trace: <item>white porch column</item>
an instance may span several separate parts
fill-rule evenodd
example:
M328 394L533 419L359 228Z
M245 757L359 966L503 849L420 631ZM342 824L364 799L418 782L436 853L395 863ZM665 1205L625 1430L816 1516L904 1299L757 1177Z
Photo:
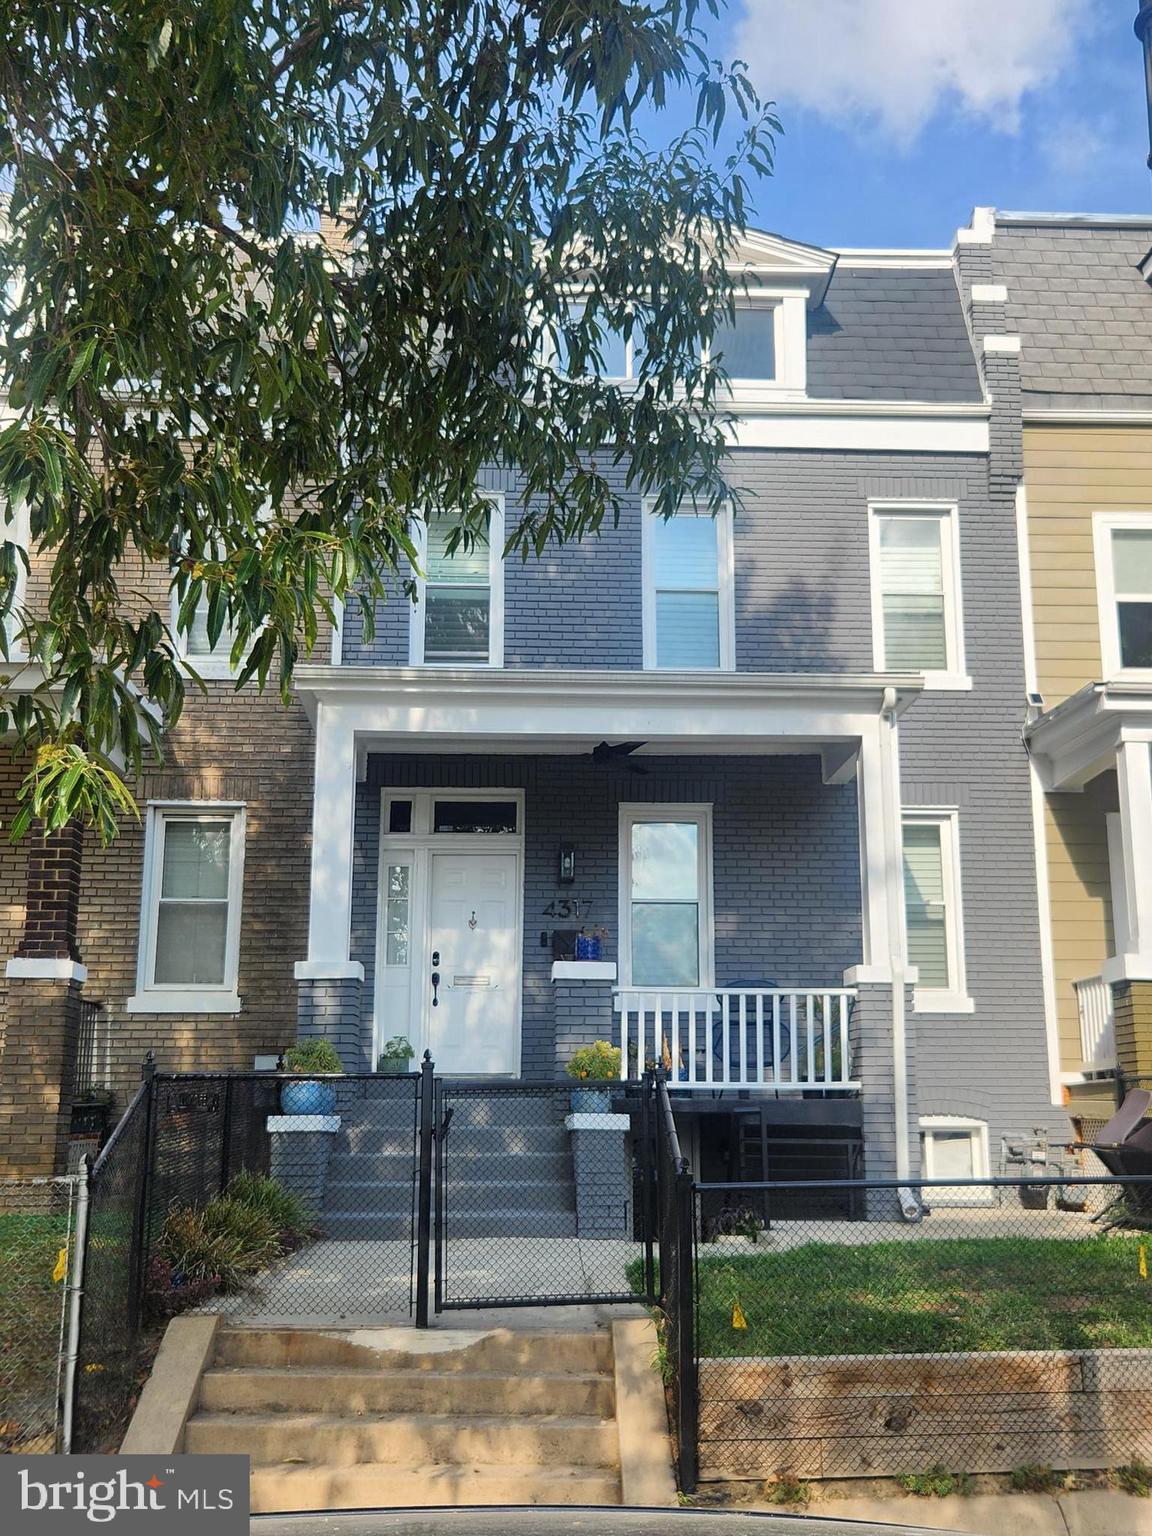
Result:
M1123 867L1123 887L1127 911L1127 942L1122 953L1105 967L1106 980L1152 980L1152 749L1152 732L1122 728L1116 755Z
M362 978L362 966L349 960L352 902L353 839L356 781L355 733L343 709L323 702L317 708L316 727L313 832L311 859L308 961L297 967L297 979L323 979L356 976Z
M889 1051L875 1032L881 1021L864 1006L862 1029L868 1037L859 1039L857 1047L865 1089L866 1140L871 1139L875 1152L892 1158L897 1179L911 1176L911 1094L907 1022L907 983L914 978L907 965L903 893L902 811L894 690L888 692L876 723L862 735L857 783L859 806L863 944L863 964L847 972L844 980L861 988L861 1004L870 989L886 1000L881 1011L890 1011L891 1046ZM868 1124L870 1110L876 1124Z

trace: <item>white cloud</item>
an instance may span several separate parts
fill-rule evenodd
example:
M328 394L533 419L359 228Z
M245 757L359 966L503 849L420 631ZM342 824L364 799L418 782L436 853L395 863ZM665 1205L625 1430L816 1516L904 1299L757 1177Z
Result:
M748 63L760 93L786 107L795 103L839 122L871 121L894 138L909 141L943 106L956 105L1008 132L1015 131L1025 95L1052 82L1071 61L1095 11L1097 0L744 0L744 15L737 28L736 51Z

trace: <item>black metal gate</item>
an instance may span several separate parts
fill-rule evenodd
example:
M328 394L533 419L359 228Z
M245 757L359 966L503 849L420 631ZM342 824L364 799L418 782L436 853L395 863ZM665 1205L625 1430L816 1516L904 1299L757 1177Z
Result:
M415 1299L421 1077L417 1075L350 1074L324 1080L320 1103L306 1104L301 1114L284 1095L303 1086L299 1078L267 1074L159 1075L154 1077L142 1208L142 1283L152 1310L177 1309L189 1279L169 1262L191 1221L226 1226L231 1213L219 1203L238 1197L259 1203L262 1190L246 1177L268 1175L292 1195L302 1219L280 1233L275 1258L246 1284L213 1292L211 1307L254 1319L322 1317L350 1321L411 1312Z
M482 1083L435 1080L431 1141L434 1148L433 1201L435 1310L634 1301L651 1295L653 1218L652 1082L624 1084Z

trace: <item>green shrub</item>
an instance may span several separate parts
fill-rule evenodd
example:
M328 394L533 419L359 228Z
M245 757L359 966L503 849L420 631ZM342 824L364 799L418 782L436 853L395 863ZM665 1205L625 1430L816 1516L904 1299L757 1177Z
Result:
M312 1038L296 1042L284 1055L285 1071L297 1074L339 1074L344 1071L339 1056L330 1041L322 1038Z
M292 1237L305 1236L313 1227L305 1206L298 1197L273 1178L248 1172L241 1172L230 1181L225 1194L248 1209L265 1215L278 1233Z
M953 1495L970 1495L974 1487L973 1477L966 1473L951 1473L943 1466L938 1464L925 1473L904 1475L898 1480L905 1492L921 1497L947 1497Z
M1064 1477L1050 1467L1042 1464L1026 1464L1012 1470L1010 1474L1010 1484L1014 1491L1038 1494L1055 1492L1064 1486Z
M177 1207L168 1213L157 1248L178 1284L192 1286L214 1281L224 1292L241 1289L252 1276L282 1255L283 1247L279 1231L266 1213L224 1195L199 1208Z
M811 1499L811 1485L787 1471L779 1474L770 1482L765 1485L764 1492L765 1497L771 1504L799 1507L806 1507Z
M1129 1464L1115 1468L1113 1472L1113 1479L1123 1491L1134 1496L1145 1498L1152 1494L1152 1467L1135 1457Z
M567 1063L565 1070L570 1077L582 1081L607 1081L619 1079L621 1060L621 1050L605 1041L598 1041L591 1045L582 1047L575 1051Z

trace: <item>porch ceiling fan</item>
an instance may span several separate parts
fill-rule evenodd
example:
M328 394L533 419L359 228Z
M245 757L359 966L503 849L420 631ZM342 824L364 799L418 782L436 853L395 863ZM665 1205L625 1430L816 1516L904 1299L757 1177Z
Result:
M631 755L646 744L642 741L611 743L602 740L589 754L593 762L601 766L611 766L621 760L630 773L647 776L648 769L641 764L630 760Z

